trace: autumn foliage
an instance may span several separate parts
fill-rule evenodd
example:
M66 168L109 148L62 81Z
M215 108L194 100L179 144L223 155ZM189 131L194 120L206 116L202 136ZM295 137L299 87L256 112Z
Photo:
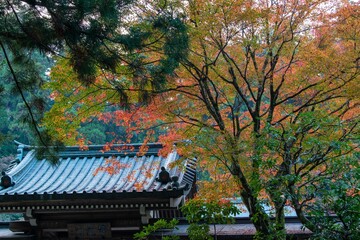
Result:
M261 239L280 239L285 237L285 205L291 205L304 225L315 232L317 226L306 217L309 205L319 200L316 191L322 181L329 179L340 179L346 170L343 166L349 163L358 150L359 122L359 107L360 9L358 5L342 1L239 1L216 0L212 1L190 1L182 6L176 5L175 11L186 14L191 48L188 57L180 61L180 66L173 76L167 76L165 88L160 91L151 91L152 99L145 104L135 101L137 92L145 90L134 88L130 82L120 91L128 91L134 100L128 99L126 107L116 93L117 89L107 85L109 73L100 72L94 86L82 89L78 86L67 85L61 90L54 85L54 100L59 103L49 112L49 118L60 116L51 126L59 137L77 141L76 130L82 121L88 121L92 118L125 127L128 141L135 132L146 131L145 141L160 141L165 144L164 154L176 143L177 150L185 157L199 157L200 169L206 173L206 178L211 181L201 182L200 194L204 194L210 199L220 197L240 197L249 213ZM69 64L62 60L52 72L54 83L63 85L61 81L72 84L77 84L62 74ZM264 203L274 207L274 221L264 209ZM121 79L121 75L111 73L112 78ZM119 142L114 133L114 142Z

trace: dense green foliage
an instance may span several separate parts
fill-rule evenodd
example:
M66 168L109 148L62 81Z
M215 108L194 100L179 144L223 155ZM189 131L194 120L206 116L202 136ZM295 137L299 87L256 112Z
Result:
M163 219L161 219L152 224L149 225L144 227L142 231L135 234L134 235L134 239L140 240L151 239L151 234L152 234L157 231L164 229L176 229L176 225L178 224L178 220L174 219L170 220L172 221L167 221ZM162 240L177 240L181 238L178 236L162 236Z
M26 109L25 104L19 92L16 84L13 80L13 76L9 70L3 53L0 53L0 78L1 80L0 85L2 88L0 103L0 117L1 121L0 132L0 139L1 145L0 156L7 156L16 153L16 146L14 140L27 144L34 144L36 141L33 134L33 130L34 126L31 122L31 117ZM12 61L12 67L21 86L23 96L27 99L27 103L31 106L32 112L37 119L41 118L42 112L48 110L51 106L51 102L47 97L49 93L40 87L42 83L48 79L47 73L54 62L50 59L37 52L27 54L26 59L20 59L23 57L12 54L8 56Z
M309 203L309 216L313 217L313 222L317 227L312 239L357 239L360 235L360 212L359 208L360 204L360 168L358 159L353 159L352 165L338 166L338 170L345 167L349 169L341 178L335 179L327 178L308 189L309 199L313 196L317 198L317 201Z

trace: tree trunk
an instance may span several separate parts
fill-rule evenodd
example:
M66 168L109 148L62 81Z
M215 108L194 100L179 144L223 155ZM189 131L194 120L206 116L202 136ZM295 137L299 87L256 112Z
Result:
M244 203L246 207L249 212L249 216L256 229L257 233L258 234L259 234L260 239L271 239L270 221L268 216L258 201L254 196L250 195L245 191L241 191L241 196Z
M272 239L271 223L268 216L261 205L257 198L254 194L254 192L251 187L248 183L240 168L240 167L237 163L233 163L231 167L231 173L238 183L241 189L240 193L242 200L246 207L249 212L249 216L256 229L258 236L259 234L259 239Z
M253 177L259 173L255 171L258 168L257 161L253 161L253 173L251 178L257 180L250 180L250 183L244 174L237 160L238 159L236 155L232 155L232 161L230 167L230 171L233 177L234 177L240 188L240 195L244 204L248 210L250 219L256 229L257 233L257 239L263 239L269 240L273 239L275 240L273 232L271 227L271 223L269 217L266 213L258 198L257 182L254 181L259 181L259 177ZM255 148L257 147L255 144Z
M302 224L306 227L311 231L315 232L316 231L315 226L305 215L302 209L302 207L300 203L299 204L299 200L295 191L295 185L294 187L293 185L288 187L291 197L292 204L298 217Z
M277 239L286 239L285 219L284 206L284 201L282 200L275 202L275 227L276 235Z

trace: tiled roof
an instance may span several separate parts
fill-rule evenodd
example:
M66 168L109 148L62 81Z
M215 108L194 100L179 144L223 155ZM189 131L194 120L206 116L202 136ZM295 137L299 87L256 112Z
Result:
M5 188L0 187L0 202L18 200L22 201L31 200L58 200L72 198L92 198L137 197L141 198L155 196L174 196L179 194L183 195L186 189L185 185L191 186L195 175L195 160L187 160L183 169L179 167L170 168L170 164L179 159L179 155L174 151L165 157L158 156L158 151L163 147L159 144L147 144L148 150L143 156L136 156L142 144L133 144L127 146L126 151L123 145L113 145L109 151L103 151L104 146L100 145L89 146L88 150L84 151L80 150L79 147L68 147L59 153L59 161L57 165L52 165L47 159L37 160L35 153L29 146L21 146L19 163L13 166L7 173L12 179L15 185L11 187ZM179 177L180 188L177 190L168 190L165 185L156 181L162 165L169 171L171 176L175 175ZM112 174L102 171L95 174L95 172L99 167L104 166L109 158L116 160L120 166L120 171L116 174Z

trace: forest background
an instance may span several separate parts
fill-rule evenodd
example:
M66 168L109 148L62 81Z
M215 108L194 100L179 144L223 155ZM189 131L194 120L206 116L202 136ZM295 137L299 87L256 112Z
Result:
M285 206L293 207L300 221L320 238L325 237L351 239L359 235L359 153L359 71L360 9L358 3L353 1L228 1L155 1L146 3L127 1L75 1L71 4L61 1L7 1L0 3L1 84L2 156L4 162L14 150L13 139L32 145L53 146L77 144L81 146L106 142L108 146L117 143L160 141L164 144L163 155L177 142L177 150L185 157L199 157L199 170L204 173L199 195L207 200L234 197L241 198L257 231L257 237L265 239L285 239ZM117 166L111 163L103 168L111 174ZM264 209L264 204L271 205L274 211L269 215ZM216 189L216 191L201 191L201 189Z

